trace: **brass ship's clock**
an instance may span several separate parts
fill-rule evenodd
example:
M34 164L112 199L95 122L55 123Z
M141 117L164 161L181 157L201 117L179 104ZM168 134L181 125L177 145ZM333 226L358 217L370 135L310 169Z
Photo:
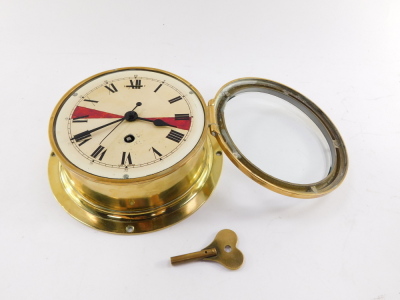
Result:
M247 175L257 182L274 191L293 197L310 198L324 195L338 186L345 176L347 169L347 156L344 144L334 125L318 107L299 93L281 84L260 78L243 78L227 83L207 105L198 91L184 79L165 71L142 67L133 67L112 70L97 74L79 83L64 95L57 105L50 119L49 133L52 151L49 162L49 178L53 192L60 203L73 217L85 224L100 230L116 233L133 234L154 231L176 223L194 212L207 200L218 181L222 166L222 150ZM227 102L236 95L250 91L257 91L276 95L298 107L310 117L325 136L331 150L332 164L329 174L322 180L316 183L299 185L280 180L263 172L249 161L236 147L229 135L224 119L224 109Z

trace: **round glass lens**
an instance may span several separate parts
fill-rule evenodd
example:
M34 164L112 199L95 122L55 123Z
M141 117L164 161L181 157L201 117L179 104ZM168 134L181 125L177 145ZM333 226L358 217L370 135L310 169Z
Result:
M308 184L320 181L326 177L332 167L332 159L329 144L320 129L305 113L289 102L274 95L260 92L245 92L236 96L230 100L224 111L226 126L233 141L241 152L254 165L264 172L281 180L297 184Z

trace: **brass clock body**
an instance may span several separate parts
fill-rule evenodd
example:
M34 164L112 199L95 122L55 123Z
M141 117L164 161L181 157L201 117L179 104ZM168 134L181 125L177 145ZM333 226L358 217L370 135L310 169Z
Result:
M147 68L123 68L98 74L83 81L67 92L57 105L50 120L49 136L53 151L49 163L49 178L53 192L60 203L73 217L85 224L100 230L116 233L140 233L157 230L173 224L188 216L198 209L207 199L218 181L222 166L221 150L215 139L206 128L206 105L199 92L182 78L164 71ZM150 117L145 120L138 119L133 122L120 118L139 102L144 115L140 112L136 115ZM107 133L114 139L107 147L104 141L93 141L97 135L108 138ZM156 126L156 118L165 122L176 122L178 126ZM88 128L104 126L111 120L116 123L88 134ZM123 142L129 132L133 132L134 143ZM110 149L117 149L121 155L109 158ZM153 136L158 134L163 142L153 146L155 142ZM167 162L179 154L181 158L169 166ZM185 144L191 142L192 145L184 153L180 153ZM111 111L105 112L97 109L101 103ZM137 154L136 149L147 143L143 152ZM187 117L191 119L190 128L178 125L188 123ZM147 160L142 160L142 166L134 163L141 160L141 156L147 156ZM63 109L70 103L71 108L66 109L64 120L62 117ZM80 156L75 153L85 148L89 149ZM164 115L149 115L153 109ZM94 82L93 86L81 92L82 88ZM122 92L126 92L121 100L115 97ZM155 99L153 105L148 105L151 97ZM63 133L69 125L71 129L69 133ZM95 163L106 164L97 169ZM141 90L148 89L147 93L137 94ZM96 151L100 146L108 151ZM100 120L96 125L88 125L89 123ZM157 107L164 104L164 112ZM169 155L162 155L166 150L170 151ZM120 109L116 106L119 100L119 106L125 106ZM62 134L69 137L62 140ZM190 135L198 134L190 140ZM78 116L81 111L85 116ZM128 98L128 105L124 102ZM147 167L148 171L141 170ZM139 177L134 176L141 172ZM126 129L120 129L125 125Z
M348 166L346 149L338 131L325 114L309 100L297 92L281 84L260 78L244 78L232 81L220 89L215 98L207 106L199 92L187 81L169 72L145 67L136 67L111 70L93 76L77 84L61 98L50 119L49 134L52 151L49 162L49 179L54 195L67 212L82 223L97 229L113 233L134 234L149 232L169 226L191 215L207 200L217 184L222 168L222 150L226 153L236 166L255 181L276 192L293 197L304 198L319 197L335 189L344 179ZM236 95L248 91L257 91L276 95L298 107L312 119L325 136L331 150L332 164L328 176L319 182L299 185L282 181L263 172L243 155L233 142L225 125L224 110L226 103Z

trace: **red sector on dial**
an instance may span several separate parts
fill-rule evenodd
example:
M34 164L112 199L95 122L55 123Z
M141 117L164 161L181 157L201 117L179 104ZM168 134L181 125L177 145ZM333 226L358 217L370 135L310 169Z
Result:
M191 125L191 117L190 117L187 119L178 119L175 117L163 117L159 118L144 118L153 121L157 120L161 120L168 124L180 129L185 130L189 130Z
M122 118L125 116L110 113L97 110L79 106L77 106L72 115L71 119L75 119L77 118L81 119L96 118Z
M72 115L71 119L80 119L103 118L116 118L120 119L125 116L110 113L89 108L77 106ZM192 117L187 114L176 114L175 117L169 117L149 118L145 118L152 121L161 120L170 125L174 126L179 129L185 130L189 130L191 126L191 121Z

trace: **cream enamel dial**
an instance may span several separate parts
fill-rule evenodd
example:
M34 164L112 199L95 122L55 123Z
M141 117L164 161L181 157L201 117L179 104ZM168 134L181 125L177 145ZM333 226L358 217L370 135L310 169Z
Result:
M76 87L65 97L56 114L53 124L54 140L59 150L67 161L79 169L96 176L113 179L128 179L139 178L158 173L171 167L181 161L193 150L203 134L205 123L204 104L194 89L190 85L171 75L157 70L136 68L138 69L121 69L104 73L81 83Z

